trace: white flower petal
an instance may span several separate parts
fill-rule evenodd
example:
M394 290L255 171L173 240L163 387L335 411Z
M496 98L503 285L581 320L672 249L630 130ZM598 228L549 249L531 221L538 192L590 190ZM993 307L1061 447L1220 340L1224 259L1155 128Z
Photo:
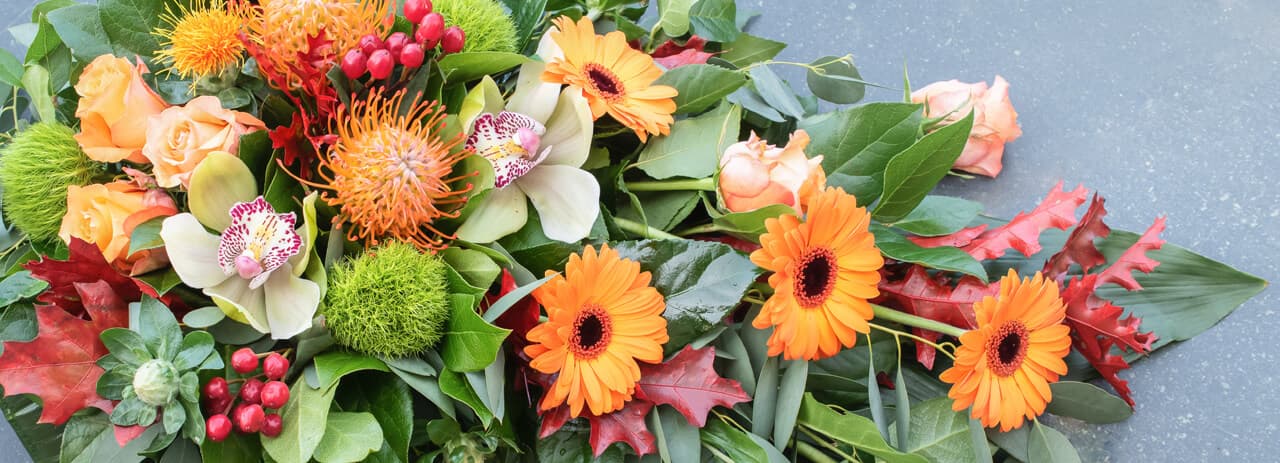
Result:
M564 165L540 165L516 181L517 185L528 195L540 217L544 234L549 238L566 242L575 242L587 237L599 213L600 188L594 176L584 170Z
M545 124L549 119L556 106L557 96L560 90L560 84L543 82L541 76L545 67L545 62L531 61L522 65L518 76L516 89L507 103L506 110L523 114Z
M586 161L590 153L590 146L593 135L593 121L588 103L581 93L570 88L561 93L552 115L546 123L546 132L541 139L542 146L551 147L551 153L544 162L548 164L566 165L572 167L581 167Z
M314 282L293 276L287 265L282 270L274 273L264 286L267 322L270 328L270 334L275 339L285 339L290 338L310 328L321 297L320 287Z
M160 235L165 244L165 250L172 265L182 281L193 288L201 289L217 285L230 278L218 264L218 253L220 238L207 232L193 214L183 213L166 218L163 222Z
M458 239L478 243L493 242L518 230L527 222L527 205L526 196L517 185L511 184L503 188L492 189L471 213L464 224L457 231Z
M226 312L231 311L238 314L252 327L259 332L268 333L266 306L263 288L250 289L248 280L239 277L229 278L221 284L204 289L204 293L212 298L215 303Z

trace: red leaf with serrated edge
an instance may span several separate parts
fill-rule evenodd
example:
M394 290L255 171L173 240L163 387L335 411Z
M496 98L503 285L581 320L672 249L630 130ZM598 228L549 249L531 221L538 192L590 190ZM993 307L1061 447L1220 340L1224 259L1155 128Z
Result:
M1124 252L1111 266L1099 273L1099 285L1109 283L1115 283L1130 291L1142 289L1140 285L1132 276L1134 270L1149 273L1160 263L1146 256L1146 252L1160 249L1165 241L1159 238L1159 234L1164 231L1166 224L1166 217L1159 217L1154 222L1129 249Z
M882 279L879 285L883 299L907 313L962 328L971 329L977 325L972 307L973 303L989 295L995 295L998 289L996 285L988 285L973 277L968 276L961 278L954 289L939 278L931 277L923 266L912 265L904 278L896 279L887 277ZM928 369L932 369L936 355L934 348L922 342L916 342L917 352L917 360ZM941 333L915 328L913 333L934 343L941 338Z
M637 385L636 398L659 404L671 405L692 424L699 428L705 426L708 413L716 406L732 407L734 404L750 400L750 396L743 391L738 381L721 377L714 370L715 351L713 347L694 349L687 346L669 360L658 365L642 364L641 377Z
M1068 270L1071 264L1075 263L1081 267L1081 272L1086 272L1095 267L1106 263L1106 259L1098 250L1094 243L1094 239L1107 237L1111 230L1102 220L1106 215L1105 199L1095 194L1085 214L1067 238L1063 249L1049 259L1045 264L1044 271L1046 277L1055 280L1061 280Z
M675 54L664 57L654 58L654 61L663 67L669 70L682 66L696 64L705 64L715 54L691 49L687 49Z
M935 247L943 245L957 246L979 261L994 259L1004 255L1008 249L1014 249L1028 257L1039 252L1042 248L1039 239L1040 233L1049 228L1065 230L1076 224L1075 210L1086 201L1088 192L1082 185L1069 193L1063 190L1063 182L1059 182L1043 201L1033 211L1020 213L1005 225L986 231L963 245L963 239L972 234L975 229L965 229L952 235L924 240L919 239L913 240L916 244L926 247Z
M96 394L97 379L105 372L95 362L109 352L99 339L99 333L109 328L128 326L128 310L126 302L117 295L110 284L103 280L91 283L73 283L88 320L80 319L53 305L42 305L35 308L39 335L30 342L4 342L4 354L0 358L0 382L6 395L23 394L35 394L41 398L43 408L39 423L64 424L75 412L87 407L95 407L109 413L114 409L113 402Z
M923 237L913 236L908 238L914 243L922 247L928 248L941 247L956 247L958 248L966 246L987 230L988 225L986 224L976 226L962 229L949 235L934 237Z
M645 418L654 404L643 400L631 400L620 410L603 415L587 415L590 425L590 442L595 457L599 457L607 450L609 446L617 442L622 442L628 445L640 456L655 452L655 436L648 430Z
M74 237L69 244L69 258L63 261L46 258L39 261L30 261L23 266L31 272L32 277L49 283L49 288L37 296L37 301L56 306L72 315L83 316L84 308L81 297L74 286L78 283L106 282L111 288L113 293L126 302L138 302L144 294L153 297L159 296L155 290L143 282L122 274L106 261L97 246ZM180 315L187 309L186 304L172 294L157 298Z

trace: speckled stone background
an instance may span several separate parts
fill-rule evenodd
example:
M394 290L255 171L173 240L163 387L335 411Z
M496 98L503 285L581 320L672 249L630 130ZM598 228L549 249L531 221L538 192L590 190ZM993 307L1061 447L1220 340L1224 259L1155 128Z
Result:
M1008 217L1033 206L1059 180L1083 184L1106 195L1112 227L1141 231L1158 215L1170 216L1165 238L1274 282L1280 279L1280 153L1280 91L1280 3L1273 0L1164 1L1160 0L1000 1L952 0L909 1L739 0L739 9L763 13L751 25L750 32L791 44L778 59L807 62L819 56L852 53L865 79L897 88L905 62L916 87L938 80L989 81L998 73L1010 81L1024 135L1007 148L1004 173L997 180L947 180L940 192L984 202L990 214ZM1086 461L1280 461L1280 383L1277 379L1280 295L1271 287L1214 328L1188 342L1166 347L1121 375L1129 379L1138 402L1137 413L1126 422L1102 427L1058 419ZM0 461L24 461L20 444L0 420ZM0 10L11 24L26 22L32 1L0 0ZM900 91L870 90L869 100L900 99ZM0 44L13 51L16 46L6 34ZM799 84L801 72L782 73Z

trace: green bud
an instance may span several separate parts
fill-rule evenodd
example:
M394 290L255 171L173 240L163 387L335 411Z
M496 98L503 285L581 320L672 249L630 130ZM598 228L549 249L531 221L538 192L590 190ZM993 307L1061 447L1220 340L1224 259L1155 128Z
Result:
M177 393L179 389L179 379L177 370L171 362L159 359L155 359L146 362L136 371L133 381L133 389L138 398L146 404L159 407L168 404Z

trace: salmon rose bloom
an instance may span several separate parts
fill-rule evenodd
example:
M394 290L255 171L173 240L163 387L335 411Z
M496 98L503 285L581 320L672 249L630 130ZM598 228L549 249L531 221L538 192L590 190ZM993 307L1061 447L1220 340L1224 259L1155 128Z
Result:
M745 212L776 204L782 204L799 209L801 202L800 192L808 180L821 175L821 155L809 159L804 151L811 140L804 130L798 130L792 134L788 144L782 148L771 145L752 132L749 140L731 145L720 159L719 190L726 208L733 212Z
M141 75L149 72L146 66L139 61L136 65L123 58L119 58L109 55L101 55L86 66L74 88L80 97L75 115L81 122L81 132L74 137L90 159L102 162L118 162L124 160L139 163L147 162L141 151L147 139L148 117L158 114L169 105L142 80Z
M95 245L102 251L104 258L120 270L133 275L144 273L164 265L167 261L143 250L134 255L129 255L130 237L137 226L151 219L173 215L178 212L175 202L162 190L147 190L127 181L117 181L109 184L94 184L83 186L69 186L67 192L67 211L63 218L59 233L60 239L69 244L74 237Z
M972 110L974 114L973 126L966 146L954 165L954 169L995 178L1002 169L1002 160L1005 144L1019 137L1022 132L1017 123L1017 114L1008 98L1009 83L1000 76L996 76L993 85L989 87L985 82L969 84L955 80L933 83L912 93L912 102L925 104L925 117L945 117L944 123L949 124L961 120Z
M216 96L199 96L181 107L171 107L156 115L150 117L146 143L142 151L147 160L153 164L155 178L160 187L168 188L180 186L188 187L192 170L212 151L237 152L240 137L253 131L265 129L265 124L260 120L246 113L224 109Z

